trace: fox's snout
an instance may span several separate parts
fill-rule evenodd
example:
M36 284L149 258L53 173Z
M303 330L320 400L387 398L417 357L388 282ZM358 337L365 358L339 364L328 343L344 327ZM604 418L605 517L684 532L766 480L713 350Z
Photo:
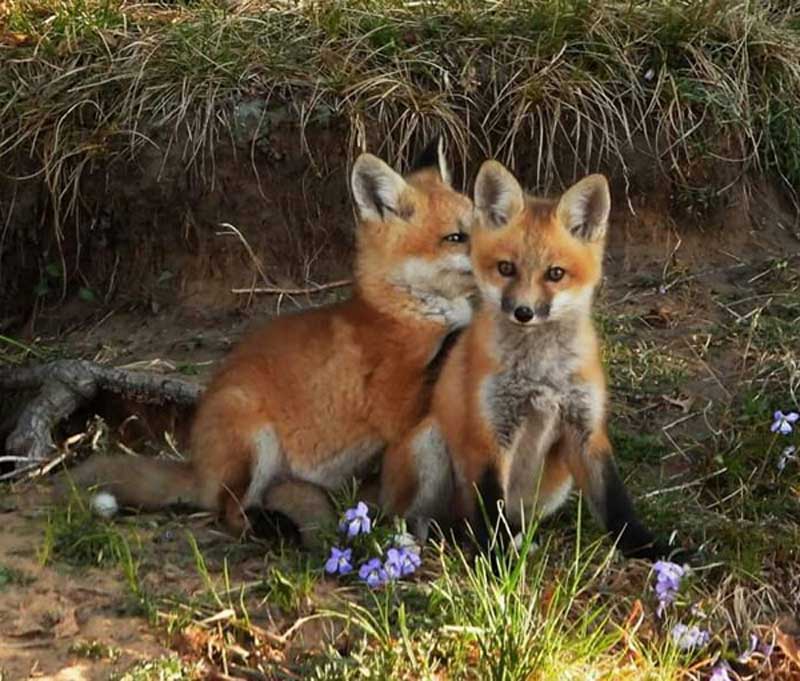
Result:
M540 322L545 321L549 318L551 306L549 302L543 302L531 304L522 301L518 301L511 297L507 296L503 296L501 300L501 310L508 315L511 321L517 324L525 326L533 325Z

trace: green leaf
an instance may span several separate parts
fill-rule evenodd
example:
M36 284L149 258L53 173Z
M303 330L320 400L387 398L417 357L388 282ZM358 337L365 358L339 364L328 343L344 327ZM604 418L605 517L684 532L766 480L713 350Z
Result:
M85 287L81 287L78 292L78 295L80 299L86 302L95 302L97 298L96 295L92 289Z
M62 276L62 270L60 264L56 263L49 263L45 269L47 275L53 278L60 279Z

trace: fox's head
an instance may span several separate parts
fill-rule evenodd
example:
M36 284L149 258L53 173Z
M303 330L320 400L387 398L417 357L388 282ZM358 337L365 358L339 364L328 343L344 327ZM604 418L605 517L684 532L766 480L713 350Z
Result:
M469 198L453 189L450 183L450 176L440 138L426 149L405 178L372 154L363 153L356 159L351 176L351 185L360 220L357 236L356 279L361 294L379 309L396 308L391 311L435 317L442 303L464 298L475 290L469 253L469 236L472 219L472 204Z
M588 313L595 288L600 280L603 253L610 209L610 194L606 177L597 174L588 176L571 187L557 200L545 200L526 196L516 178L497 161L487 161L482 166L476 180L474 195L477 218L472 235L472 256L474 272L484 305L494 306L511 322L524 326L532 326L542 322L563 320Z

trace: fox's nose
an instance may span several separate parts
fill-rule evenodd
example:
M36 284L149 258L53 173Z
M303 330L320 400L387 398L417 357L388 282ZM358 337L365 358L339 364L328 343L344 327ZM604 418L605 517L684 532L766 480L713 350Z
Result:
M524 306L517 306L514 311L514 318L519 322L524 324L530 321L534 318L534 311L530 307Z

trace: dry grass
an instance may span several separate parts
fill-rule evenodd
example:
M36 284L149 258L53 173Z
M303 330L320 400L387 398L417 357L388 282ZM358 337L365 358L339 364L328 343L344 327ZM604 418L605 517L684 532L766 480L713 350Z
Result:
M588 169L613 162L626 173L631 146L648 148L665 175L688 190L715 194L747 171L776 170L791 188L800 181L797 149L800 145L800 12L791 3L652 0L648 2L556 0L535 3L464 0L437 3L376 0L290 3L261 1L142 4L112 0L17 0L3 4L0 37L0 160L10 174L46 183L52 206L52 219L59 240L69 228L82 229L81 179L87 171L154 146L213 184L215 148L229 140L255 148L271 126L287 119L306 127L336 119L348 120L352 150L365 144L366 138L383 140L383 154L402 161L413 139L434 129L445 131L465 164L470 152L496 156L513 163L520 143L535 153L539 187L559 183L558 168ZM698 175L697 166L711 159L729 162L733 171L721 180Z

